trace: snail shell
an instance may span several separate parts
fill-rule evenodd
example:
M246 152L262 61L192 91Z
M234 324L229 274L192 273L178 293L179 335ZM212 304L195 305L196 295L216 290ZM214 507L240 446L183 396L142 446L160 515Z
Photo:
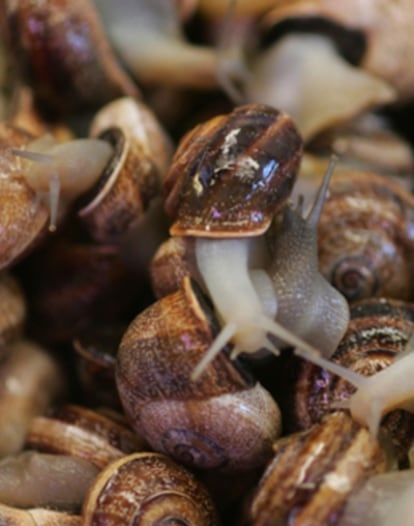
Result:
M406 344L414 329L414 305L403 301L372 298L354 304L351 308L351 320L347 331L332 357L332 361L363 375L370 376L390 365L397 354L405 349ZM355 389L347 381L305 361L301 366L297 381L294 387L294 419L296 428L307 429L314 423L320 421L325 414L333 409L335 402L345 401ZM398 410L391 413L383 420L381 429L389 433L399 458L403 460L411 444L414 427L414 416L404 411Z
M46 233L49 214L46 206L38 197L37 192L29 187L22 173L21 160L16 156L10 153L10 148L18 148L26 145L34 139L31 134L15 126L2 122L0 126L0 168L2 176L0 178L0 228L1 232L0 269L9 267L30 250Z
M213 503L208 493L192 474L163 455L155 453L140 453L126 456L108 465L98 476L91 488L84 502L82 516L84 526L131 524L136 526L170 524L184 524L190 526L214 526L218 524L218 517Z
M90 135L107 141L113 146L115 153L106 169L95 185L78 202L78 213L94 240L103 243L119 242L124 233L135 228L154 197L160 194L162 179L167 169L172 152L171 142L154 115L147 106L129 97L123 97L104 106L95 116L91 124Z
M408 300L413 296L412 260L414 245L413 233L414 215L414 197L397 183L383 176L369 172L349 171L334 177L331 184L318 227L318 248L319 264L321 272L350 302L372 296L380 296Z
M336 412L324 418L322 422L311 427L308 431L283 438L274 444L275 456L268 466L248 507L249 524L256 526L279 524L318 526L322 524L336 524L335 520L341 513L344 504L354 489L371 476L383 472L387 469L387 456L376 440L371 437L368 431L357 424L346 413Z
M134 84L118 64L112 52L92 2L85 0L42 0L34 3L28 0L11 1L7 0L2 8L2 13L6 42L22 77L33 87L38 101L48 109L57 110L65 113L70 108L82 106L96 106L124 94L137 95L138 91Z
M277 406L267 391L249 379L243 371L223 353L218 354L197 381L191 381L191 374L212 341L217 328L208 307L202 297L192 288L188 276L178 291L161 299L137 316L130 325L121 341L117 358L116 376L120 397L126 414L131 424L149 443L154 450L166 453L176 460L190 467L205 469L219 468L228 471L241 471L262 466L269 457L272 442L280 431L280 416Z
M239 107L227 115L220 115L194 128L181 140L164 183L166 213L174 220L169 233L176 235L215 237L234 237L257 236L266 231L273 217L286 203L294 183L302 152L302 141L290 117L268 106L253 104Z

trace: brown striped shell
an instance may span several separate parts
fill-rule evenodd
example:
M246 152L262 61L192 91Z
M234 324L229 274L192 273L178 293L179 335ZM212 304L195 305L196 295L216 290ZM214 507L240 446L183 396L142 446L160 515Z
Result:
M305 432L292 435L281 439L274 444L275 455L264 473L247 509L248 524L252 526L286 525L293 526L309 526L334 525L340 515L348 497L366 480L371 476L385 471L388 467L386 454L377 441L371 437L368 431L357 424L346 413L336 412L328 416Z
M78 213L93 238L100 243L108 243L119 242L126 232L136 227L154 197L160 194L163 176L167 170L172 152L172 146L170 140L153 113L146 105L130 97L122 97L104 106L95 116L91 124L90 135L107 141L113 146L115 153L99 180L81 199L78 204L79 209Z
M35 2L27 0L12 1L8 0L3 3L0 14L9 50L22 76L28 84L32 86L38 101L50 111L56 110L66 113L70 109L81 106L96 106L123 94L138 95L138 89L119 65L111 49L93 5L89 0L42 0Z
M370 376L390 365L395 357L403 350L414 329L414 305L403 301L372 298L354 304L351 308L351 320L347 331L332 357L332 361L363 375ZM295 428L306 429L316 422L320 421L326 413L334 410L335 402L345 401L355 389L346 381L308 362L303 362L294 389L294 399L293 403ZM411 442L414 430L414 416L404 411L398 410L384 418L381 428L389 433L400 459L404 459Z
M137 316L130 325L122 340L118 351L116 374L119 393L125 412L132 426L146 439L153 449L167 454L187 466L206 470L219 468L231 472L253 469L263 466L269 457L272 442L280 432L280 414L277 406L267 391L254 381L223 353L219 354L196 381L191 380L191 374L210 345L218 329L204 300L191 286L189 278L185 278L180 290L161 299Z
M211 498L202 484L189 472L166 456L155 453L137 453L123 458L108 465L98 476L85 500L82 512L83 526L97 526L103 524L110 526L129 524L136 526L178 524L190 526L218 526L218 516Z
M273 217L285 205L294 184L302 153L302 142L293 122L288 115L268 106L252 104L238 107L230 114L217 116L193 129L181 140L164 183L166 213L174 220L170 231L172 235L215 237L236 237L257 236L266 231Z
M348 171L333 177L318 227L318 255L321 272L350 302L372 296L380 296L408 300L413 297L413 274L411 262L414 254L414 197L397 183L384 176L370 172Z

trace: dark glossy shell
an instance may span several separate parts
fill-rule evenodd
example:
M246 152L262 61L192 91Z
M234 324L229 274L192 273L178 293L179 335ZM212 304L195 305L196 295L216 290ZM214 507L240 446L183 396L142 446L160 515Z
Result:
M412 261L414 253L414 199L412 195L394 182L383 176L367 172L349 172L333 177L318 228L318 246L320 271L349 301L353 301L374 296L381 296L408 300L413 297L414 277Z
M170 231L172 235L189 235L213 237L242 237L259 235L267 230L272 218L286 202L294 184L302 153L302 141L290 117L268 106L252 104L238 107L231 114L218 116L196 127L183 138L174 156L164 187L166 198L165 206L167 214L174 220Z
M320 423L303 433L288 436L275 443L275 457L269 464L248 507L248 524L256 526L284 525L295 526L316 526L337 524L337 520L349 495L364 481L373 475L383 472L387 469L387 458L379 443L370 436L367 430L354 422L348 414L337 412L328 416Z
M105 524L107 526L130 525L138 526L155 525L217 526L219 521L212 499L202 484L189 472L165 456L154 453L139 453L130 455L112 463L100 473L85 499L82 512L83 526L96 526Z
M347 331L331 359L345 367L364 375L369 376L390 365L396 355L403 350L414 329L414 304L401 301L374 298L355 303L351 309L351 320ZM307 362L303 362L294 390L294 408L296 428L307 429L314 423L320 421L325 414L333 410L332 404L336 401L344 401L355 389L348 382ZM414 415L401 410L390 413L383 420L382 429L388 431L396 448L398 456L402 459L410 446L414 432Z
M187 276L178 291L163 298L138 315L128 328L118 350L116 374L119 393L126 414L133 427L144 436L154 450L168 454L177 461L191 467L205 470L219 468L229 471L258 468L268 460L272 442L280 432L279 408L267 392L223 353L219 354L196 381L192 381L190 376L210 346L217 332L218 327L202 297L194 291Z
M9 50L24 79L33 89L37 98L47 109L58 110L66 113L70 108L82 106L96 106L123 94L138 95L138 90L116 61L92 3L88 0L20 0L16 1L4 0L0 15Z

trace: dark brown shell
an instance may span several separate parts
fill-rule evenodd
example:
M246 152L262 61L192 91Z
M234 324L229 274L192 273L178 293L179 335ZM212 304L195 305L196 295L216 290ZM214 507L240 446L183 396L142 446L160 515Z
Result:
M112 463L100 473L85 499L82 511L82 525L87 526L130 524L136 526L155 524L179 524L191 526L217 526L219 521L213 502L203 485L189 472L165 456L154 453L139 453L126 456Z
M213 237L242 237L259 235L267 230L272 218L286 202L294 184L302 153L302 141L290 117L268 106L252 104L238 107L231 114L218 116L194 128L182 140L175 154L164 184L166 198L165 207L167 214L174 220L170 231L172 235L189 235Z
M34 2L27 0L7 1L1 9L0 18L3 18L3 29L8 47L21 74L28 84L32 87L37 98L46 108L66 113L70 108L82 106L96 106L123 94L138 95L138 90L119 65L111 49L92 3L88 0L41 0Z
M414 304L401 301L374 298L355 303L351 309L351 320L347 331L331 359L345 367L364 375L369 376L390 365L396 355L403 350L414 329ZM355 389L346 381L308 362L303 362L300 368L298 379L294 387L294 410L295 428L306 429L316 422L320 421L326 413L332 411L335 402L346 400ZM384 418L381 428L390 433L399 458L403 459L411 443L414 430L414 415L401 410L394 411Z
M178 291L163 298L138 315L125 333L118 350L116 375L120 398L127 416L133 427L144 436L154 450L168 454L184 465L205 470L219 468L230 472L255 469L263 465L268 460L272 441L280 432L279 410L268 392L253 380L223 353L219 354L196 381L191 381L191 374L208 349L217 333L218 327L200 295L195 293L187 276Z
M78 204L78 213L93 238L100 243L108 243L119 242L126 233L138 225L153 198L161 194L162 179L167 169L172 152L172 147L169 139L154 115L147 106L131 98L125 97L116 100L102 108L96 115L91 125L91 136L106 140L113 146L115 153L96 185L83 195Z
M414 199L412 195L390 179L374 173L352 171L333 177L318 227L318 251L320 271L349 301L353 301L374 296L380 296L408 300L413 297L414 278L412 263L414 252Z
M248 524L254 526L286 525L293 526L316 526L336 524L348 496L372 475L383 472L387 469L387 458L379 443L370 436L368 431L353 421L348 414L337 412L328 416L320 423L303 433L288 436L275 443L275 457L268 466L248 507Z

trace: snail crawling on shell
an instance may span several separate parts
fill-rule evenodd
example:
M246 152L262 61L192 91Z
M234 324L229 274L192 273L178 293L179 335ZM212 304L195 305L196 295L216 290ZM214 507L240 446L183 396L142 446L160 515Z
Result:
M235 357L242 352L254 353L263 348L276 352L274 342L268 338L268 333L291 345L300 347L307 353L318 354L321 349L327 356L333 352L347 326L349 315L347 301L318 273L316 229L333 166L328 170L313 212L306 222L300 212L289 209L287 202L297 174L302 152L302 142L291 117L268 106L252 104L238 107L231 114L218 116L196 127L185 136L179 145L164 183L166 196L165 207L173 222L169 232L174 236L182 236L194 243L195 270L214 305L222 325L222 330L192 375L193 380L200 375L209 361L230 341L234 344L231 356ZM282 226L271 226L280 211L283 215ZM299 289L292 288L297 280Z

